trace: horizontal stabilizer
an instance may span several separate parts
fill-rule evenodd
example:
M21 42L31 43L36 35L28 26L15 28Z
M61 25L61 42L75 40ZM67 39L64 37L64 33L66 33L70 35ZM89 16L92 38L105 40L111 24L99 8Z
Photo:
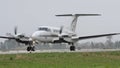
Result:
M100 16L102 14L61 14L59 15L55 15L58 16Z

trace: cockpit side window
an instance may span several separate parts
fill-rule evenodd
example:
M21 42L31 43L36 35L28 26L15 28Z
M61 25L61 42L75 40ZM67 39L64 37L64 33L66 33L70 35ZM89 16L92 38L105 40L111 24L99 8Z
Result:
M49 29L45 27L41 27L37 30L44 31L49 31L50 33L50 29Z
M53 30L53 32L58 33L59 33L59 30Z

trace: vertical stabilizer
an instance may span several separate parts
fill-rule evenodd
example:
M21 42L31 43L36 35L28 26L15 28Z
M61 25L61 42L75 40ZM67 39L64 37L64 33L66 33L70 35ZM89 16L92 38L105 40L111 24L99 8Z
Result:
M75 32L76 27L77 23L77 20L79 16L99 16L101 14L63 14L59 15L55 15L57 16L61 16L59 17L63 16L67 17L65 16L69 16L73 17L73 19L71 23L70 30L74 32Z

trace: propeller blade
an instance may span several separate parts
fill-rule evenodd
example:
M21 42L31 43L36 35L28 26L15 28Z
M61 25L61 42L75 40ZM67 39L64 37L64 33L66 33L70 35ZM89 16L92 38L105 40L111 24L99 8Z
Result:
M59 33L61 34L63 30L63 26L61 26Z
M17 33L17 27L16 25L14 30L15 36Z

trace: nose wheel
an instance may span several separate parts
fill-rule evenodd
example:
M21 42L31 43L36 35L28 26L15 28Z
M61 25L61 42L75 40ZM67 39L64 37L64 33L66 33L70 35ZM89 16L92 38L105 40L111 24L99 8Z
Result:
M35 51L35 46L31 47L32 46L28 46L27 49L27 51Z

